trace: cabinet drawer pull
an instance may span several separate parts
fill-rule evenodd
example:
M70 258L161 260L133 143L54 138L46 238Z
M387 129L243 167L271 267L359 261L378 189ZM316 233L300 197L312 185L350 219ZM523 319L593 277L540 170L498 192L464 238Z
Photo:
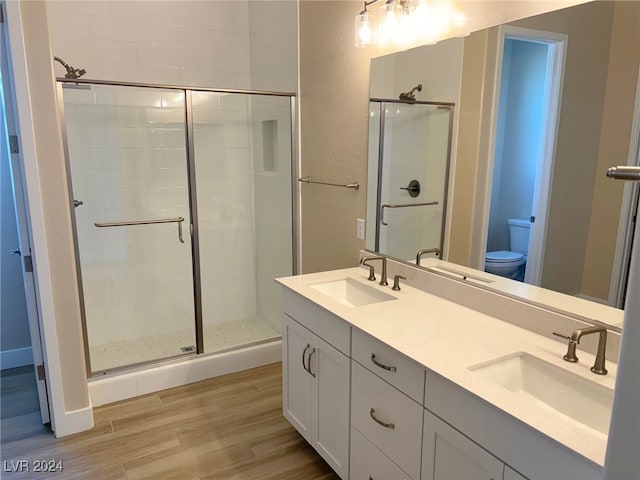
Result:
M395 366L388 366L381 363L377 360L374 353L372 353L371 356L371 361L377 366L382 369L393 372L396 372L397 370Z
M315 378L317 376L311 370L311 359L316 350L315 348L312 348L309 354L308 359L308 366L307 370L310 375Z
M306 346L304 349L302 353L302 364L305 371L309 372L309 371L305 363L305 356L307 351L310 347L310 344L306 344Z
M395 424L391 423L387 423L380 420L374 415L374 408L370 408L370 417L377 423L385 428L391 429L395 429Z

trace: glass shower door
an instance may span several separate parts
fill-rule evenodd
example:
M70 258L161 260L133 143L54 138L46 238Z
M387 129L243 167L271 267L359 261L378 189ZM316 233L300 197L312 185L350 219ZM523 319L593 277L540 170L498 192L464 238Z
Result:
M378 172L379 191L378 198L377 244L375 250L403 260L414 260L418 250L436 248L442 250L447 189L452 110L450 105L415 104L383 102L379 120L375 115L370 115L370 135L380 133L379 141L381 157Z
M194 299L186 138L185 94L182 90L98 85L84 86L65 85L62 89L70 176L74 204L76 236L85 315L86 335L92 372L107 371L121 367L195 352Z
M192 96L195 183L202 307L203 345L205 353L221 352L267 342L281 337L278 287L272 279L293 274L292 179L292 141L291 100L289 96L193 91Z

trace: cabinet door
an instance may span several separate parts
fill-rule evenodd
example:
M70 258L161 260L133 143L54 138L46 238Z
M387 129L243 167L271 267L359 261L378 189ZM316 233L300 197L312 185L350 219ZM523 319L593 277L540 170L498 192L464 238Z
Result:
M283 411L284 415L308 442L312 443L312 401L313 378L306 368L311 349L312 333L284 314L283 327Z
M314 335L308 366L315 375L313 393L313 415L312 444L332 468L344 479L348 478L349 442L350 369L350 359L329 344Z
M503 480L504 464L498 459L449 425L425 410L424 423L424 446L422 480Z

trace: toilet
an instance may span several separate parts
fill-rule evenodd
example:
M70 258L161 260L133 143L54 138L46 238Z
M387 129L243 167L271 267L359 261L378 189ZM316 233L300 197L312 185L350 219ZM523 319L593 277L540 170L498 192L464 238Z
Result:
M524 281L524 277L527 257L530 227L531 223L526 219L509 219L510 241L510 251L503 250L487 252L485 258L485 271L497 275L519 281Z

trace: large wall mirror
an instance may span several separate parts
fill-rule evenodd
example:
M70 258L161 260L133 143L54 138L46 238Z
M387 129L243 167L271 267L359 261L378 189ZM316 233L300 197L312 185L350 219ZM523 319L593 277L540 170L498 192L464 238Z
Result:
M420 84L422 89L414 91L417 101L451 104L450 156L439 171L449 171L449 177L431 172L441 185L426 183L419 197L411 197L405 188L413 178L396 178L390 183L397 204L424 203L444 191L444 227L441 245L421 244L401 253L388 249L400 239L414 238L416 233L400 226L412 223L406 218L392 226L388 216L382 218L388 225L380 225L380 202L373 187L368 190L366 248L412 263L418 250L441 246L442 259L481 271L503 261L511 268L505 276L554 291L622 308L632 222L637 210L638 189L630 182L617 182L604 177L607 167L638 163L640 31L640 2L607 1L586 3L444 41L371 60L371 99L395 99ZM381 184L380 172L410 170L394 166L402 161L402 151L384 158L378 141L379 117L370 110L369 185ZM402 135L403 151L416 153L412 141L424 147L425 128ZM416 117L415 104L392 111ZM413 161L431 164L430 160L414 155ZM420 208L406 208L402 213L408 216ZM385 242L381 242L379 230L384 228ZM442 159L442 150L433 152ZM388 164L380 167L380 158Z

